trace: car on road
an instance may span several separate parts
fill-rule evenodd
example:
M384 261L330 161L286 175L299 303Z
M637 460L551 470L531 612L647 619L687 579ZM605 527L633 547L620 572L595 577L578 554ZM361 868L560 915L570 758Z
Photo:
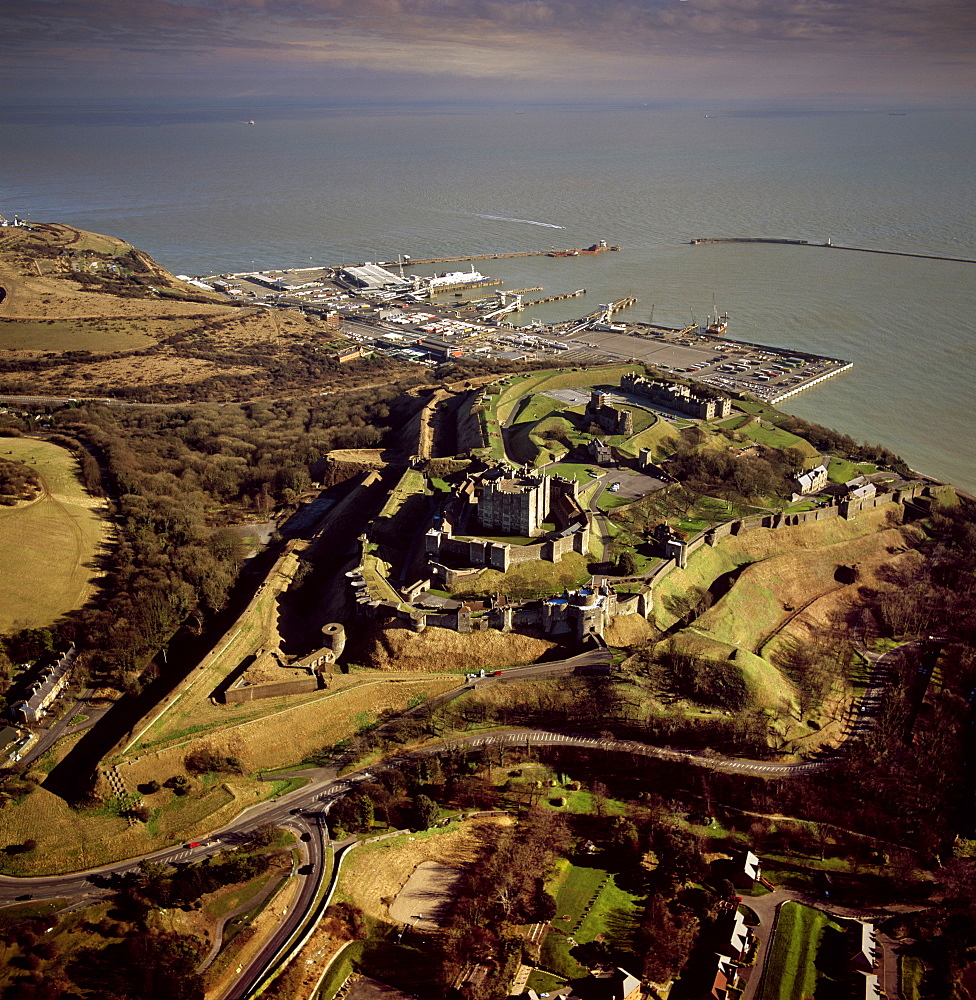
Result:
M501 670L497 670L492 672L490 676L498 677L503 675L503 671Z
M185 848L190 849L202 846L201 842L189 842L185 844Z

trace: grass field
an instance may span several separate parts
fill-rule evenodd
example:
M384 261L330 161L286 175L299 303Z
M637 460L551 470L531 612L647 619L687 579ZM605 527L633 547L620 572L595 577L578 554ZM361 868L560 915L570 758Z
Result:
M504 423L519 400L530 393L539 393L561 388L588 387L603 384L616 384L624 374L636 370L638 366L632 365L609 365L578 370L574 369L543 372L512 379L508 385L503 387L496 404L496 411L499 422Z
M0 621L0 632L50 624L65 612L82 606L91 594L93 580L98 575L95 558L109 537L109 525L102 515L103 504L88 495L77 475L75 458L67 450L51 443L27 438L1 438L0 458L24 463L40 476L44 491L37 499L15 507L0 507Z
M541 995L541 993L558 989L565 984L565 980L535 968L529 975L525 988L534 990Z
M845 483L861 475L870 475L878 472L877 466L869 463L855 463L848 460L832 456L828 464L828 478L830 482L841 484Z
M557 910L541 947L540 963L542 967L567 978L583 976L587 972L569 955L573 945L569 940L570 935L577 943L586 943L600 938L626 949L629 944L630 921L637 909L637 898L616 885L611 874L602 869L577 865L561 859L558 872L547 889L556 897Z
M658 460L671 454L675 449L679 436L673 425L667 421L659 418L644 429L640 430L631 437L623 440L618 446L623 453L636 457L642 447L651 449L654 459Z
M40 352L84 351L109 352L139 350L156 344L156 339L140 329L140 323L113 319L35 320L20 320L0 318L0 348L11 351ZM190 325L187 320L172 328L173 335ZM159 324L155 322L152 328L156 330Z
M914 956L904 955L899 958L900 968L900 981L904 1000L920 1000L922 979L924 972L924 965L920 959Z
M777 668L778 652L810 641L837 614L847 614L858 608L858 590L836 582L837 565L857 563L861 585L872 586L876 574L893 561L908 566L915 557L911 551L891 556L904 545L903 529L888 526L885 509L874 509L849 522L839 518L774 531L763 529L724 539L716 547L704 546L693 554L686 569L671 571L655 587L655 623L660 630L670 627L677 620L670 599L679 598L693 587L707 589L720 577L741 567L739 574L716 603L669 640L677 650L701 660L719 662L732 660L745 682L748 704L766 712L777 739L798 748L833 740L838 734L837 725L853 693L851 678L839 667L823 699L800 715L801 694L796 684Z
M363 844L347 854L341 868L338 880L336 900L348 900L362 908L365 914L383 921L390 921L388 905L382 900L395 898L417 866L424 861L433 861L453 868L476 863L480 854L480 842L477 831L484 823L510 825L511 819L506 816L451 823L448 827L412 833Z
M804 454L806 468L812 468L819 464L821 460L820 453L806 440L791 433L774 426L762 425L755 421L750 421L737 428L740 432L751 440L775 449L784 450L788 448L796 448Z
M566 588L575 589L586 583L591 578L587 558L580 553L570 553L554 563L538 560L526 562L512 568L506 573L486 568L475 576L461 581L450 588L452 594L486 595L503 593L513 597L551 594Z
M827 914L788 900L780 909L771 949L765 965L759 1000L803 1000L814 995L817 978L815 961L821 937L826 927L841 929Z
M141 747L137 754L130 754L119 768L128 787L151 780L155 772L175 773L182 769L182 759L197 744L204 743L228 755L239 757L249 772L279 767L287 763L298 764L307 755L350 736L364 726L374 723L385 712L402 712L418 697L432 697L457 685L457 674L446 673L441 675L421 675L407 679L373 674L340 675L341 685L327 691L259 701L243 706L212 706L213 714L193 731L157 747ZM248 708L251 718L228 714L238 708Z

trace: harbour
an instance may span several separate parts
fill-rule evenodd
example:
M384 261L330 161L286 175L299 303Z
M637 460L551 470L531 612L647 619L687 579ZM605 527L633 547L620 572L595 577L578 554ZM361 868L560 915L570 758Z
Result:
M915 468L976 490L972 460L956 443L970 441L976 358L972 350L973 264L866 252L835 254L788 245L690 246L695 237L788 237L951 258L974 259L971 113L930 111L907 117L844 115L777 117L765 113L705 121L684 111L641 108L612 114L580 109L491 118L493 155L486 157L485 116L401 111L389 119L378 146L366 138L369 118L299 116L250 128L207 128L175 121L169 131L125 125L8 127L7 178L12 189L1 214L65 220L88 230L118 234L176 274L226 274L282 267L319 275L325 263L395 260L401 250L423 259L460 258L406 272L465 268L464 259L494 251L481 269L504 282L498 289L546 286L531 299L587 287L587 297L535 306L499 320L524 327L536 318L546 325L581 317L603 303L634 292L641 302L613 319L641 318L677 328L689 326L691 310L702 320L714 298L731 316L727 337L850 360L855 368L780 403L787 411L865 440L886 442ZM599 235L623 252L550 259L551 248L584 248ZM309 163L330 176L328 192L312 191ZM144 164L151 157L155 170L119 170L119 156ZM383 172L365 168L379 149L386 162ZM67 141L81 152L70 164L60 154ZM771 159L754 155L774 142L782 154ZM425 149L450 150L450 155L430 159ZM235 192L235 211L227 212L226 191ZM513 218L563 226L548 230ZM325 298L306 308L331 309ZM553 164L564 183L553 184Z
M511 362L558 359L562 363L642 362L663 375L699 383L733 395L747 394L773 404L794 396L854 367L851 361L790 348L778 348L726 336L729 317L714 310L705 322L676 327L653 323L653 306L650 323L623 316L639 304L636 295L622 295L574 319L546 323L530 319L526 325L517 325L507 318L535 306L585 297L586 287L524 301L525 292L545 290L541 287L500 289L491 295L457 302L464 292L504 283L479 272L450 272L426 277L404 272L409 265L441 263L452 259L438 256L421 260L401 255L393 262L276 270L192 279L240 301L317 314L339 330L354 358L372 354L432 366L453 358L498 359ZM485 260L497 256L553 256L552 252L523 251L518 253L469 255L465 260ZM592 247L610 249L603 240Z

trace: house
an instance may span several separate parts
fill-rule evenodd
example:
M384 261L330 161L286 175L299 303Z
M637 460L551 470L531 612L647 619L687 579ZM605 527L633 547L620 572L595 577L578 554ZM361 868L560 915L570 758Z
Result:
M883 995L877 975L872 973L864 976L864 1000L879 1000Z
M857 921L853 926L851 933L855 949L850 960L850 967L858 972L871 973L875 966L876 961L877 945L874 926L870 923Z
M602 440L598 438L593 438L587 445L587 453L594 462L601 465L609 465L613 464L613 460L611 448Z
M761 866L760 859L748 849L736 853L733 857L734 867L731 880L738 888L750 889L754 886L755 882L761 880Z
M355 347L341 348L331 353L329 358L341 364L360 359L363 354L363 350L360 345Z
M739 987L739 970L752 944L752 931L746 924L744 914L737 909L721 915L716 923L714 940L716 949L707 959L707 969L703 963L700 980L702 993L712 1000L728 1000L739 995L736 991ZM708 993L703 993L707 987Z
M13 704L10 709L10 715L15 721L32 724L38 722L45 713L46 709L68 684L69 674L76 656L76 648L73 643L54 665L44 667L29 686L27 698Z
M822 464L815 468L801 473L795 477L794 484L796 488L796 492L802 495L817 493L825 487L828 481L828 471L826 466Z
M752 931L747 925L743 913L737 908L728 918L722 921L723 942L718 950L718 954L732 959L738 962L743 960L750 947L752 938Z
M877 493L877 487L866 476L860 475L846 482L836 490L837 494L843 499L850 500L856 500L874 497Z
M709 995L709 1000L731 1000L729 991L737 989L738 975L738 966L727 957L715 954L716 970ZM738 996L737 992L731 996Z
M16 753L19 744L23 738L23 734L20 730L10 726L5 726L0 729L0 759L8 760Z

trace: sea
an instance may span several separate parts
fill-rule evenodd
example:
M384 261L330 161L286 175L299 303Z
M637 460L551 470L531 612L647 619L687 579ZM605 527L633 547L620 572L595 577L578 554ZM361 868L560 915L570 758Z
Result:
M205 275L260 269L585 246L604 239L621 251L578 258L535 257L477 262L476 267L512 287L543 286L547 295L585 287L588 295L522 313L522 321L569 319L625 294L638 297L627 317L678 327L726 311L731 338L822 354L853 361L853 369L780 404L783 409L893 450L918 471L976 493L976 264L803 246L689 242L710 237L764 237L976 259L976 112L965 110L716 105L712 107L629 104L518 106L427 104L238 104L214 106L28 109L0 114L0 215L68 223L126 239L178 274Z

